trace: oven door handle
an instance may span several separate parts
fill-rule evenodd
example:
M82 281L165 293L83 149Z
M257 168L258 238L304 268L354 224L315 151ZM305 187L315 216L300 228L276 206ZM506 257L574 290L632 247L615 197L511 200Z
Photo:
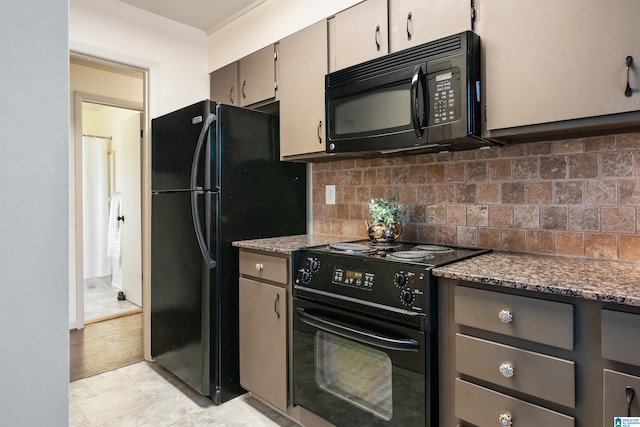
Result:
M420 345L418 341L411 339L399 339L381 336L342 325L325 318L310 314L302 307L298 307L296 311L300 320L309 325L325 331L333 333L350 339L381 348L400 351L409 351L416 352L420 350Z

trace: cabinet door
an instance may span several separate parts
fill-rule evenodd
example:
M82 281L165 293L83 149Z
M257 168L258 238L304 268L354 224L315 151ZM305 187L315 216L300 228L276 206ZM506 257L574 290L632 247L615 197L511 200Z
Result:
M270 45L243 58L239 62L239 70L240 106L246 106L270 99L275 97L275 84L276 80L275 71L275 52L274 45Z
M325 21L321 21L280 41L279 46L279 61L280 65L279 88L280 114L280 152L282 157L305 154L325 152L325 128L324 124L325 112L325 76L327 69L328 48L327 43L327 25Z
M469 0L389 0L389 51L394 52L464 31L471 30L471 6Z
M387 0L368 0L364 2L338 13L330 20L329 49L330 62L329 67L330 72L345 68L388 53L388 35Z
M486 129L490 130L612 114L637 110L640 103L640 69L637 65L640 60L640 3L636 0L591 0L587 2L579 0L542 0L532 4L509 0L476 0L478 10L475 30L480 36L484 54L483 67L486 114ZM631 97L625 96L627 73L625 58L629 55L633 57L635 66L629 69L629 84L634 89Z
M240 382L243 387L261 397L280 410L286 413L287 405L287 359L286 322L287 310L286 289L240 277L239 282L239 341L240 363Z
M603 426L609 426L614 425L613 421L615 417L628 417L626 416L636 417L640 416L640 395L640 377L630 375L606 369L604 371L604 389L603 393L604 399L604 413ZM627 400L627 393L633 393L629 402Z
M237 80L237 63L234 62L220 69L215 71L210 74L210 99L220 103L225 103L233 105L237 105L239 100Z

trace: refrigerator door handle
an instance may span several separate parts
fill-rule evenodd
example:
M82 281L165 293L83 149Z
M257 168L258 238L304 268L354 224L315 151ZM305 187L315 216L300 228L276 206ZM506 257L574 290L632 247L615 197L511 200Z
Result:
M195 231L200 250L204 259L210 269L216 268L216 261L211 258L208 247L207 247L204 234L202 229L202 225L198 208L198 195L204 194L203 188L197 186L197 172L200 157L204 143L205 137L209 130L210 126L216 119L215 114L209 114L204 123L198 139L193 158L190 181L191 195L191 203L192 217Z

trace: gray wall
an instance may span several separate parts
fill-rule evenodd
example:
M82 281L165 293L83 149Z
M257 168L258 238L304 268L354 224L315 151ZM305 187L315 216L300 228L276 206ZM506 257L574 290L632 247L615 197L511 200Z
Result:
M0 156L0 391L0 424L10 426L68 426L69 337L68 324L68 204L69 87L68 78L68 0L24 1L3 2L0 18Z

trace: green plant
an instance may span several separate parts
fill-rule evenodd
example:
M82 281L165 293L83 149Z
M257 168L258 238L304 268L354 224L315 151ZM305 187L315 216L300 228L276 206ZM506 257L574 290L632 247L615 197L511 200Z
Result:
M387 226L390 227L397 222L403 225L403 220L401 216L405 214L405 209L404 205L398 202L398 195L394 195L387 200L383 198L373 198L369 200L369 210L374 223L383 223Z

